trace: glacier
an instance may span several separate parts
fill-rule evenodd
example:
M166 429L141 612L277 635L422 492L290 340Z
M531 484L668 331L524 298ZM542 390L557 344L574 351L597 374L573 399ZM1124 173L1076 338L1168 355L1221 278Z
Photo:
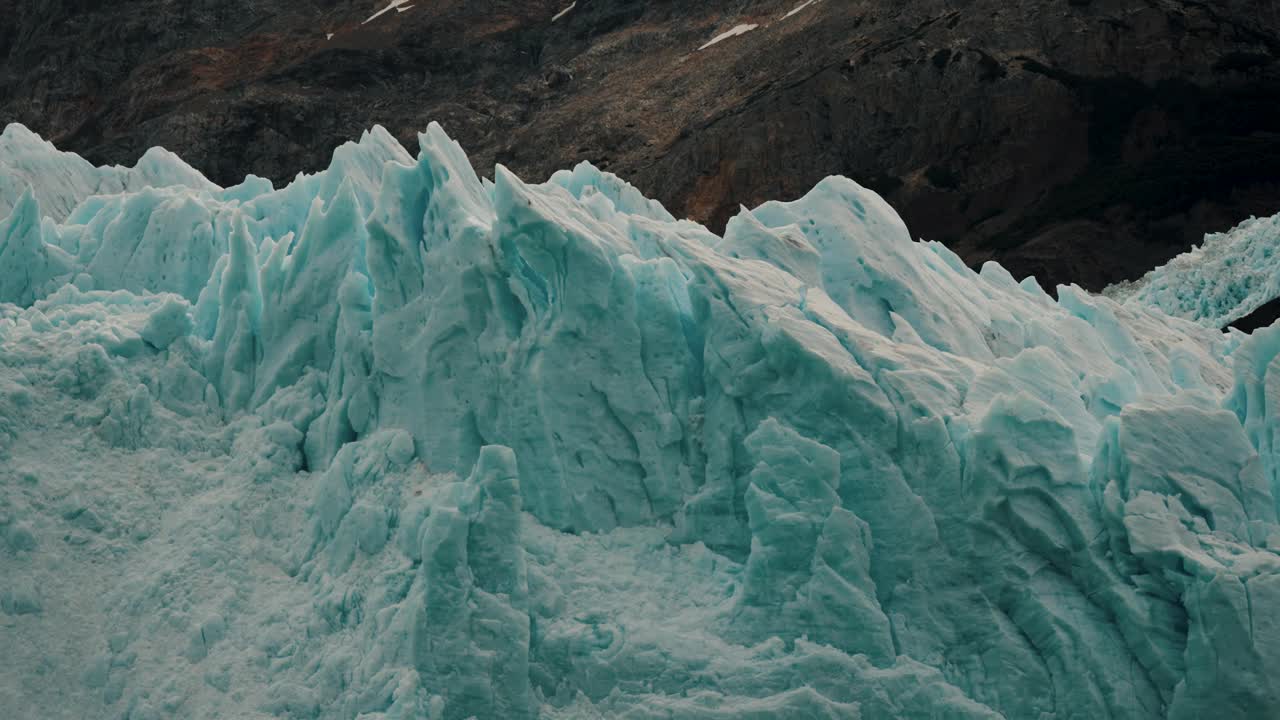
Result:
M883 199L847 178L827 178L801 199L741 210L721 235L675 217L620 179L586 164L531 185L500 166L481 179L460 147L433 123L413 156L380 127L335 150L331 167L278 189L259 177L221 189L166 151L152 150L136 168L96 168L13 124L0 137L0 650L0 708L14 718L903 718L1266 718L1280 702L1280 431L1277 423L1280 328L1223 332L1149 307L1059 286L1056 298L990 262L975 273L942 244L917 241Z
M1280 256L1275 252L1280 245L1280 215L1261 218L1250 218L1227 232L1208 234L1202 245L1175 257L1132 283L1119 283L1103 293L1127 303L1144 305L1211 327L1223 327L1248 315L1270 301L1280 297Z

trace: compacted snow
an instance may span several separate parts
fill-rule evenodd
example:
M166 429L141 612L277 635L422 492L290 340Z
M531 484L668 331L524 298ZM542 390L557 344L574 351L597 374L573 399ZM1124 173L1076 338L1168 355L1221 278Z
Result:
M551 18L551 22L555 22L559 20L575 9L577 2L573 2L559 11Z
M817 0L806 0L795 7L785 14L781 19L787 19L799 13L814 3Z
M755 30L759 26L756 24L740 24L716 36L698 48L698 50L703 50L727 39Z
M801 200L741 211L722 237L673 216L620 180L585 164L532 186L499 166L492 181L478 179L461 149L432 124L415 159L380 128L337 150L330 168L278 190L259 178L222 190L159 150L134 169L97 169L11 125L0 142L0 369L0 707L12 718L1148 718L1265 717L1280 701L1280 541L1274 381L1280 329L1230 334L1064 286L1056 299L991 263L975 274L942 245L915 241L885 201L848 179L828 178Z
M399 13L409 10L412 6L408 4L412 0L391 0L388 5L365 20L362 24L367 24L371 22L386 13L395 10Z

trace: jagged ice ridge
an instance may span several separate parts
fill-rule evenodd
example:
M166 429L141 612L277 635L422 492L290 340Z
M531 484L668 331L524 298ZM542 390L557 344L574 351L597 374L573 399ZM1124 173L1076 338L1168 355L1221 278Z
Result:
M1107 294L1131 304L1140 304L1159 309L1170 315L1185 318L1210 327L1223 327L1248 315L1280 295L1280 215L1263 218L1251 218L1227 232L1207 235L1203 244L1174 258L1164 265L1154 269L1136 282L1119 284L1108 289Z
M222 190L166 152L152 151L136 169L96 168L11 124L0 140L0 384L0 649L0 704L20 717L207 718L1153 718L1260 717L1280 702L1280 580L1275 369L1280 329L1226 333L1064 286L1056 299L990 263L977 274L939 243L916 242L883 199L846 178L828 178L801 200L741 211L721 237L672 215L617 178L585 164L532 186L498 166L491 182L477 177L461 149L432 124L415 159L379 127L336 151L330 168L278 190L259 178Z

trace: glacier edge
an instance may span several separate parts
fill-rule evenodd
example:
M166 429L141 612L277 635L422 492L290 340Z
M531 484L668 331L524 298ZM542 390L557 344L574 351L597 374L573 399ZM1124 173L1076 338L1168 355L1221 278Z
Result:
M150 152L135 170L95 168L10 125L0 148L0 368L0 577L0 645L16 649L0 698L22 716L386 718L546 717L1135 718L1257 717L1280 701L1274 658L1280 651L1280 535L1273 388L1280 330L1225 334L1142 307L1059 287L1057 300L991 263L974 273L941 244L914 241L892 207L851 180L829 177L802 199L742 210L721 236L671 215L621 180L585 164L533 185L498 167L491 182L478 177L460 147L432 123L415 158L379 127L335 151L332 167L277 190L259 179L222 190L166 152Z

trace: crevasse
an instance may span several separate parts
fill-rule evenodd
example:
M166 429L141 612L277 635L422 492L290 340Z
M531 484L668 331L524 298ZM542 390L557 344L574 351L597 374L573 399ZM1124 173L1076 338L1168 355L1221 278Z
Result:
M828 178L802 199L742 211L719 237L586 163L533 186L498 166L491 181L479 179L461 149L432 124L415 159L380 127L336 151L330 169L276 190L259 178L221 190L167 153L148 153L145 171L96 168L11 125L0 142L0 325L0 443L6 456L0 508L0 647L14 648L0 696L20 717L569 718L1143 718L1264 717L1280 700L1280 536L1273 366L1280 351L1280 329L1228 334L1064 286L1056 299L990 263L976 274L941 244L915 241L885 201L848 179Z

